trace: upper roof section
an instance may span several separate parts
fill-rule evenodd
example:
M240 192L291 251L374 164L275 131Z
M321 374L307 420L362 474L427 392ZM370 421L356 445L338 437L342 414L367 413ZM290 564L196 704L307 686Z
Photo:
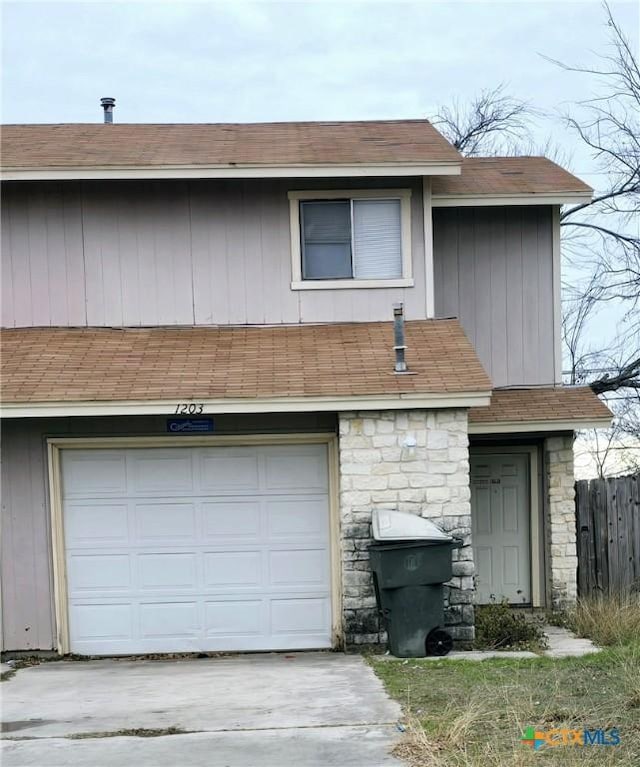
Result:
M139 178L195 177L232 177L383 176L459 174L462 156L426 119L396 121L255 123L251 124L58 124L6 125L2 127L2 166L4 179Z
M508 201L519 202L544 202L562 204L591 198L592 189L577 177L547 158L538 156L500 157L463 158L461 175L454 177L434 178L432 182L433 204L439 206L477 205L479 196L483 198L482 204L504 204Z

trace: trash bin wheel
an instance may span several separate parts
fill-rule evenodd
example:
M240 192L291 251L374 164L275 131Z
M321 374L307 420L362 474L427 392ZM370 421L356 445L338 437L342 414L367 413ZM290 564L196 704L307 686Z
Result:
M453 640L450 634L442 628L436 628L429 633L426 640L426 651L428 655L441 656L447 655L453 647Z

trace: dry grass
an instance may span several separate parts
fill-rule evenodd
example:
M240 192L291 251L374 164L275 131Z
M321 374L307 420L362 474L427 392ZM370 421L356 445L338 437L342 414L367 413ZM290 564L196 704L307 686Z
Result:
M406 717L406 733L393 753L413 767L538 767L549 764L565 767L629 767L640 764L640 644L605 651L582 658L468 661L393 661L370 658L371 663L390 691L404 706ZM619 728L621 746L545 747L537 752L519 741L527 726L575 729Z
M640 594L635 593L617 597L596 597L580 600L575 609L567 614L567 625L580 636L589 638L601 646L621 646L640 641Z

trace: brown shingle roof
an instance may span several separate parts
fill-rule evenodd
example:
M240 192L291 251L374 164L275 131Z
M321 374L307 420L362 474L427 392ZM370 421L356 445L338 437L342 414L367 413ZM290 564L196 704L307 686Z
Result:
M462 173L458 176L444 176L434 177L432 181L432 191L434 196L460 196L537 194L570 193L574 192L583 193L592 191L590 187L572 174L545 157L491 157L489 158L464 158L462 166Z
M578 420L588 421L592 420L611 419L611 413L604 403L597 397L589 387L565 387L559 387L493 390L490 407L471 408L469 412L470 422L474 424L501 423L518 423L530 421L559 421L568 422Z
M267 327L115 329L92 329L34 328L5 330L2 334L2 395L5 403L84 401L173 400L307 396L348 397L362 395L390 395L402 393L456 393L488 391L492 385L457 320L407 321L408 363L416 375L393 375L393 325L387 322Z
M427 120L394 121L257 123L253 124L105 124L2 125L2 166L6 168L62 168L179 166L287 165L418 164L459 163L462 157Z

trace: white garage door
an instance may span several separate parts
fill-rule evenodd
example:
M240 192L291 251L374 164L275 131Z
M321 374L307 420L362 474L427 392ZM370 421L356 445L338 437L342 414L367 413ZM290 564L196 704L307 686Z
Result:
M62 484L71 652L86 654L323 648L331 647L330 561L327 450L325 445L295 445L287 446L62 450Z

